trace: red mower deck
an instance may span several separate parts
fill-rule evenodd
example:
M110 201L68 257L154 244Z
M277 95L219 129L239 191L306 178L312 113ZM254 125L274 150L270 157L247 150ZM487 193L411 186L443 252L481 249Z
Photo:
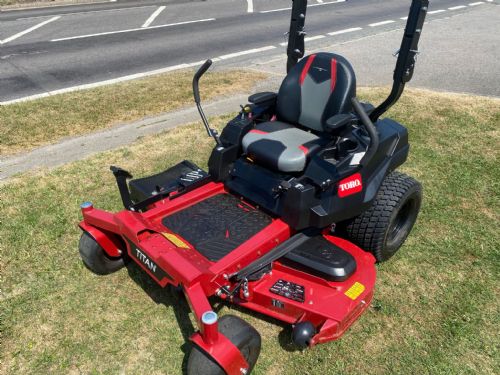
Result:
M327 240L351 254L356 261L356 271L344 282L330 282L276 262L271 272L260 279L248 283L248 295L227 296L223 291L223 285L230 291L235 287L228 279L228 275L235 273L281 243L289 239L293 232L287 224L278 219L270 219L267 225L244 241L232 240L230 236L238 237L237 229L241 225L247 229L243 237L249 237L248 227L244 217L268 217L246 202L227 193L222 183L211 183L174 200L166 199L156 203L154 207L145 213L130 212L126 210L113 214L88 206L82 208L83 219L79 226L104 244L103 239L107 239L105 250L110 257L116 257L125 243L129 256L163 288L169 284L183 286L192 309L201 327L205 327L202 321L203 314L212 311L207 297L216 295L233 303L291 324L308 321L321 328L312 338L310 346L339 338L369 305L372 299L375 280L375 258L351 243L338 237L324 235ZM242 215L219 229L219 246L226 249L233 248L217 261L210 261L187 240L163 225L168 219L208 202L211 210L227 214L227 210L240 210ZM206 349L210 346L210 354L217 358L224 357L231 343L221 335L212 336L213 330L205 329L193 335L192 340ZM285 293L279 294L273 288L277 283L300 286L303 294L303 300L296 300ZM220 363L225 369L228 364L220 358ZM199 242L205 246L214 242ZM216 348L220 340L220 350Z

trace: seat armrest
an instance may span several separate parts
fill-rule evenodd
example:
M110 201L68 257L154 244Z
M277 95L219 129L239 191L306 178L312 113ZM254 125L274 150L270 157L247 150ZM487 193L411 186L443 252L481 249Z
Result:
M327 131L331 132L336 131L354 122L356 120L355 119L352 114L337 114L327 119L325 125Z
M277 95L276 93L270 92L263 92L259 93L256 93L248 97L248 101L253 104L257 105L266 106L274 105L276 103Z

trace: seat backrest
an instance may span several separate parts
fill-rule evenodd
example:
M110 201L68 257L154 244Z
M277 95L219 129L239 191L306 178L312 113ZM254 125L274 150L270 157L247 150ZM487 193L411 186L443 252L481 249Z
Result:
M351 98L356 95L356 80L354 70L350 64L344 57L331 53L317 53L305 57L293 67L282 82L277 99L277 116L279 120L294 124L298 124L316 131L323 131L326 120L335 114L348 113L352 111Z

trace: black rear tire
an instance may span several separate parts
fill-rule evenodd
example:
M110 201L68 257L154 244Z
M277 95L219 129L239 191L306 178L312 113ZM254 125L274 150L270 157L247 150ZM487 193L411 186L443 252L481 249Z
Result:
M88 269L94 273L100 275L106 275L115 272L124 266L124 262L123 257L114 258L110 257L88 232L83 232L79 244L79 251L83 262Z
M261 336L254 328L243 320L233 315L225 315L219 319L219 332L226 336L240 351L249 365L248 374L250 374L259 356L261 347ZM207 354L198 346L194 345L188 359L187 366L187 375L225 375L225 371L216 363L214 359Z
M422 187L420 183L411 177L402 173L394 171L387 175L371 207L361 215L345 223L345 231L349 239L363 249L372 253L378 262L386 261L396 253L405 241L415 223L420 209L422 198Z

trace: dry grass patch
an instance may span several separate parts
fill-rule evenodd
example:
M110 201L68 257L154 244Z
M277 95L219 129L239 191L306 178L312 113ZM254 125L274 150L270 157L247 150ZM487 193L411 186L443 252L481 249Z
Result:
M122 123L178 109L187 105L193 105L192 86L191 86L193 71L181 71L103 87L45 98L33 101L4 106L0 106L0 156L28 150L43 145L56 142L65 137L81 135ZM263 73L232 70L223 72L212 72L203 77L201 85L202 97L207 100L249 91L257 81L266 78Z
M416 175L424 185L424 205L417 224L402 250L389 262L378 266L378 281L373 305L341 340L302 352L290 351L289 331L276 321L263 319L257 314L221 305L220 314L238 314L262 332L263 348L254 374L495 374L500 372L498 327L500 323L499 289L500 262L499 217L484 214L500 210L498 148L481 149L482 145L495 145L500 141L496 131L500 110L495 100L409 90L397 106L391 110L391 116L409 126L412 150L404 171ZM3 342L0 373L12 374L67 373L181 373L191 344L184 342L194 329L188 306L133 267L106 277L96 277L83 267L77 253L79 203L90 198L98 208L120 210L121 203L108 165L117 164L140 176L159 171L185 158L205 167L212 143L199 123L146 138L129 147L106 153L53 170L18 177L0 188L0 252L3 274L2 326ZM382 97L378 89L360 90L361 96L378 103ZM215 123L220 128L227 118L218 118Z

